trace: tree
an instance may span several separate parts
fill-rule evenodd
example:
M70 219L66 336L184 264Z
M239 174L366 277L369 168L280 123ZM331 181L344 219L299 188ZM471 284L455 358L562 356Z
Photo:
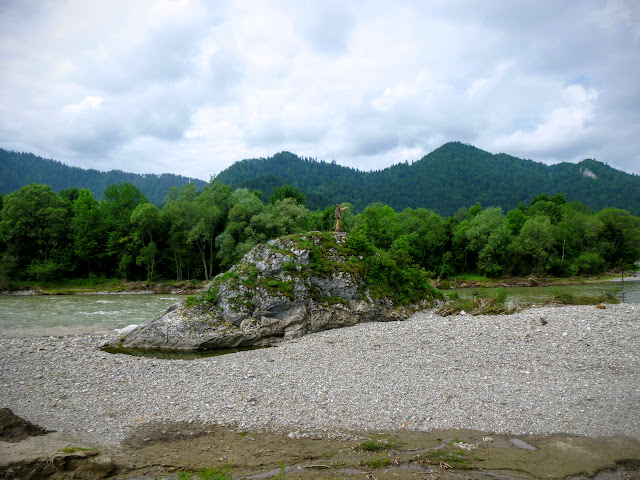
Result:
M106 250L106 255L110 260L112 270L116 270L119 275L126 277L131 273L130 269L135 255L134 242L130 220L131 215L138 205L147 203L147 199L138 188L128 182L118 185L111 185L105 189L103 201L100 205L100 213L107 233Z
M628 211L615 208L606 208L597 213L597 217L602 223L602 229L599 236L600 249L600 253L607 263L610 268L616 267L631 268L636 261L640 260L640 218L632 216Z
M161 217L164 224L167 225L168 230L167 235L168 243L175 270L176 280L182 280L184 277L184 270L186 266L188 276L191 253L191 245L188 241L189 232L198 221L195 200L198 194L195 186L192 182L185 185L180 189L173 187L167 196L161 212Z
M267 231L256 231L255 229L260 223L265 229L269 228L269 221L256 221L252 227L251 223L253 218L258 217L265 212L265 205L247 189L237 189L230 198L230 208L226 217L226 227L215 240L215 245L218 250L217 257L222 268L228 268L238 261L260 238L265 239L269 236Z
M50 273L54 271L58 272L69 267L64 250L70 243L69 233L70 215L67 202L61 198L48 186L44 185L31 184L5 197L0 226L0 233L4 242L18 259L18 269L23 271L27 270L32 276L42 279L50 277Z
M195 200L195 223L191 227L187 236L187 242L196 246L200 255L206 280L212 278L216 256L214 255L215 239L225 229L225 224L234 193L230 187L212 181ZM252 199L262 204L257 198L245 190Z
M144 265L147 270L147 281L152 280L155 268L156 260L158 249L153 237L155 231L159 229L160 223L160 214L159 210L154 204L148 203L143 203L138 205L132 213L130 219L132 225L136 228L135 235L141 246L136 261L136 265Z
M504 260L507 245L510 241L510 235L501 208L497 207L490 207L478 213L471 219L467 228L465 234L469 242L468 249L477 255L477 268L479 273L491 276L496 276L503 270Z
M72 226L74 245L74 251L77 257L87 263L87 272L91 275L91 263L99 258L101 254L105 236L99 209L98 203L91 192L85 188L79 191L73 204L74 220L73 218Z
M306 198L304 193L298 188L293 186L288 185L284 185L280 187L276 187L271 195L270 194L269 200L271 204L275 204L278 201L284 200L286 198L290 198L294 200L297 204L304 205L306 202Z
M551 223L550 217L540 215L535 217L528 219L523 226L515 242L515 246L518 252L531 258L532 262L532 266L539 275L542 271L543 262L548 258L553 248L555 240Z

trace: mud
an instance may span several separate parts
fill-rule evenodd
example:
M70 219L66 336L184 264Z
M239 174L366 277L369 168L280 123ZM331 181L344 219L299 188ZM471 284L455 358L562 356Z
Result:
M43 434L49 433L44 429L29 422L13 414L11 410L7 408L0 408L0 441L12 443L18 442L32 436L45 435Z
M154 422L141 427L129 438L117 445L95 445L80 439L53 432L16 443L0 442L0 478L39 479L78 479L109 478L127 480L177 479L181 473L232 464L231 473L235 479L283 478L292 479L397 479L401 480L494 479L572 478L625 479L640 479L640 442L632 438L618 437L594 438L558 435L548 436L519 436L515 442L513 437L470 430L418 432L401 430L392 432L343 432L330 434L303 435L299 433L245 432L224 427L189 423L167 423ZM364 448L372 445L381 448L370 452ZM534 449L516 447L524 442Z

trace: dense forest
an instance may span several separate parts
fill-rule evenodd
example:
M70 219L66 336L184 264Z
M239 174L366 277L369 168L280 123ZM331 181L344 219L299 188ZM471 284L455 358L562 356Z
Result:
M29 153L21 153L0 149L0 193L11 193L30 183L45 184L50 185L54 191L59 192L71 187L90 189L98 199L102 199L104 191L108 186L128 182L138 187L149 201L157 205L161 206L170 187L184 185L191 182L201 189L206 183L204 181L172 174L137 174L114 170L107 172L68 166L56 161L42 158Z
M569 201L577 200L596 210L611 207L622 208L640 216L640 176L620 172L596 160L584 160L578 164L564 163L551 166L502 154L494 155L469 145L453 142L444 145L412 164L402 163L380 171L365 172L310 158L301 158L285 151L268 158L244 160L236 163L216 176L217 180L237 188L261 189L266 199L275 187L285 184L296 186L306 193L309 207L313 209L348 201L360 212L371 203L382 202L399 211L405 208L428 208L441 215L453 215L459 208L476 204L501 207L505 211L515 208L521 202L527 203L541 193L563 193Z
M399 211L408 208L428 208L443 216L453 215L458 209L479 203L485 206L497 206L507 211L517 207L520 202L527 204L537 195L563 193L568 201L578 200L596 211L610 206L628 210L634 215L640 215L640 176L623 173L595 160L585 160L577 164L564 163L551 166L502 154L494 155L469 145L456 142L446 144L412 164L402 163L380 171L366 172L311 158L301 158L285 151L269 158L241 160L217 175L218 182L237 188L262 191L265 203L276 188L288 185L297 187L306 194L308 208L314 210L349 201L358 213L372 203L381 202ZM73 187L90 189L100 201L107 186L127 182L137 186L149 201L161 208L168 188L193 182L200 191L206 182L176 175L139 175L118 171L102 172L66 166L59 162L43 159L30 154L11 152L0 149L0 193L9 194L30 183L47 184L56 192Z
M0 285L5 289L12 281L99 277L137 279L208 279L233 265L255 245L283 235L312 230L327 231L333 229L335 205L312 211L305 206L306 197L300 189L286 185L275 188L266 203L260 190L235 189L214 179L200 190L192 183L170 189L161 208L150 202L139 188L130 183L107 186L101 201L88 189L69 188L57 193L48 185L30 184L12 193L0 196ZM542 194L506 212L499 207L484 208L479 204L460 209L448 218L424 208L408 208L398 211L382 203L367 205L360 214L352 205L344 203L343 224L353 248L377 258L375 265L390 270L419 267L431 278L442 278L459 273L474 272L491 277L515 275L543 275L566 276L601 273L606 270L630 266L640 259L640 219L626 210L608 207L595 212L579 201L568 202L563 194Z

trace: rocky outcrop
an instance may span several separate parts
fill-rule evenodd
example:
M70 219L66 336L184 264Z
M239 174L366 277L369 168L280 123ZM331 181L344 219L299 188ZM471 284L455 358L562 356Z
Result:
M312 232L280 238L253 248L238 265L215 278L203 292L196 296L174 305L162 316L138 327L124 336L113 341L111 345L127 348L153 348L197 350L247 346L265 346L310 333L367 322L405 319L414 311L433 304L434 297L426 294L421 301L408 306L398 307L388 298L374 294L365 287L365 258L347 247L347 234Z

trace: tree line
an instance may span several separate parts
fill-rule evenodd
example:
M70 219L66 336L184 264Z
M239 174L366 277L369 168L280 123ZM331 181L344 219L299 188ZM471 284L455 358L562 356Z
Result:
M0 282L6 287L12 281L49 281L67 278L107 277L134 280L209 279L235 264L255 245L283 235L313 230L328 231L333 228L335 204L312 211L305 206L305 194L297 188L286 185L275 188L266 203L258 190L234 189L213 179L199 191L194 184L171 188L161 208L150 202L138 188L130 183L108 186L99 202L89 189L70 188L57 193L49 185L31 184L0 198ZM420 267L433 279L472 272L489 277L535 275L569 276L597 274L611 269L632 267L640 258L640 219L623 209L607 208L594 212L579 201L568 202L562 194L541 194L526 205L522 203L506 213L499 207L483 208L480 204L460 209L452 216L443 217L425 208L407 208L399 212L382 203L370 204L359 214L352 207L342 214L343 229L349 234L351 244L372 255L383 251L385 260L403 267Z

